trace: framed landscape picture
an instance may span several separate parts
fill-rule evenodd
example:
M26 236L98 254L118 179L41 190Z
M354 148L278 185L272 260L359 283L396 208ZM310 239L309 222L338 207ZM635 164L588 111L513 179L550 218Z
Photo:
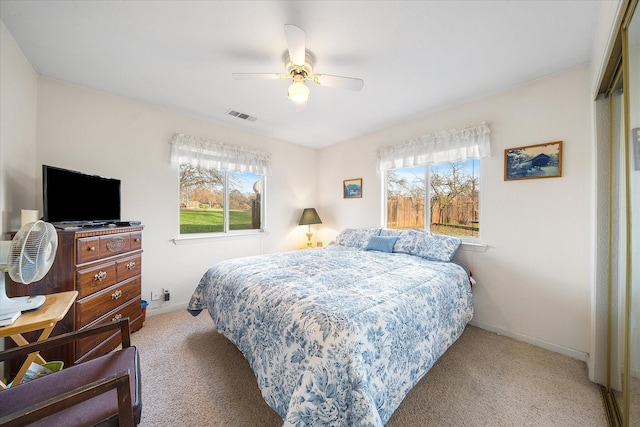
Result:
M542 178L562 177L562 141L548 143L505 149L504 160L504 180L516 180Z
M354 198L362 198L362 178L357 179L349 179L343 181L343 198L347 199Z

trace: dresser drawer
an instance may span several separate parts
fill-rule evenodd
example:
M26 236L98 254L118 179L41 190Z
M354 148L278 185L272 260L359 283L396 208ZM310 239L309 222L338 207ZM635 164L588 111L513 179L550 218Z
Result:
M136 256L124 258L116 261L117 279L118 281L122 281L131 277L141 274L141 255L136 255Z
M106 312L109 312L127 301L140 296L141 290L141 280L139 276L122 282L82 299L76 303L76 313L77 327L80 328L85 326L100 317Z
M86 237L77 239L77 251L76 256L77 260L77 264L81 264L99 259L101 257L100 252L100 237Z
M117 267L115 262L101 264L98 266L88 268L77 271L77 289L79 293L78 298L79 299L113 285L117 282Z
M131 251L131 238L130 233L118 233L120 234L106 235L100 237L100 257L103 258L122 253Z
M131 232L130 235L131 241L130 246L132 251L141 249L142 247L142 233L140 232Z
M141 316L141 298L137 297L103 316L84 328L101 325L124 318L129 318L130 326L134 319ZM76 342L76 358L79 358L97 346L102 342L107 340L114 332L110 331L103 334L91 336ZM120 335L119 330L116 335Z

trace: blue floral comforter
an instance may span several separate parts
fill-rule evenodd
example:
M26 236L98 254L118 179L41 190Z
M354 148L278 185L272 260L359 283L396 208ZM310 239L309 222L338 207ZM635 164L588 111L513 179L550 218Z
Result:
M473 315L472 297L468 277L463 268L453 263L428 261L412 255L359 250L338 246L234 259L221 262L205 272L187 308L194 315L207 308L216 328L240 349L252 367L265 400L283 419L285 426L383 426L409 391L461 334Z

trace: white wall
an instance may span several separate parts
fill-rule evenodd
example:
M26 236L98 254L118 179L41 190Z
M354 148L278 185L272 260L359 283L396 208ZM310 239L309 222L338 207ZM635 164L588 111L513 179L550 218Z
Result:
M296 224L302 209L312 204L315 191L315 150L276 140L257 136L208 121L162 109L108 94L40 77L38 86L37 165L46 164L122 179L122 219L127 220L140 220L145 226L143 241L143 298L150 302L148 315L160 307L160 302L150 301L150 291L170 287L173 296L168 308L185 305L205 270L219 260L296 248L305 240L304 229ZM176 132L194 135L249 147L258 147L272 153L274 174L268 177L266 198L268 235L264 237L220 238L176 246L171 240L179 234L178 168L169 163L169 139ZM99 195L95 195L96 203L100 202Z
M5 232L20 228L20 209L35 209L37 202L36 194L34 190L37 173L35 155L36 147L37 75L4 25L0 20L0 191L0 211L1 217L0 228L0 241L6 238Z
M36 138L37 75L22 53L2 21L0 21L0 240L5 240L9 237L4 233L20 228L20 209L35 209L36 198L33 189L36 178L35 156ZM0 362L0 379L3 379L4 365ZM0 340L0 350L4 349L4 340Z
M462 251L458 257L469 264L478 283L474 291L475 309L474 323L486 329L499 332L584 360L589 349L590 303L591 173L592 141L590 79L588 66L583 66L506 91L321 150L318 157L318 206L320 215L326 223L320 233L324 241L330 241L338 230L348 227L373 227L382 225L381 177L375 172L374 153L377 148L396 144L412 137L482 121L491 121L492 156L481 163L481 241L489 247L485 252ZM504 182L503 177L503 153L506 148L563 140L563 177ZM363 199L343 200L341 193L342 179L363 177Z

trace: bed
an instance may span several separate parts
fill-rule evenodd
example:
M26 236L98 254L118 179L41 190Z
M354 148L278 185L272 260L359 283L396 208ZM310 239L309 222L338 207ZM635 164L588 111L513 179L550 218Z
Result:
M217 330L235 344L245 356L253 370L264 399L283 418L285 426L383 426L410 390L462 333L474 313L468 270L450 261L460 244L459 240L416 230L350 229L340 233L335 242L327 247L234 259L217 263L204 274L189 303L188 309L194 316L207 308Z

